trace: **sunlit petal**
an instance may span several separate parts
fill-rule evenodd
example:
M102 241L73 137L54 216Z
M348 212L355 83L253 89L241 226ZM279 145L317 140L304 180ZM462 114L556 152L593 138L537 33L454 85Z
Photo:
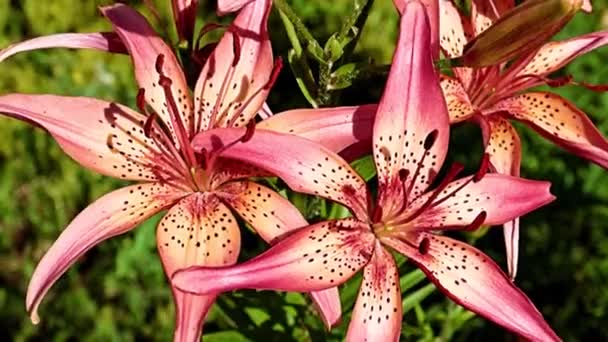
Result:
M117 4L101 8L101 12L110 20L116 32L120 37L126 47L133 62L135 73L135 77L140 88L144 89L145 98L149 104L159 116L174 132L176 128L171 126L172 122L170 115L166 107L166 98L162 87L158 84L160 76L156 69L156 62L159 55L164 55L164 62L162 68L163 73L172 80L171 88L177 104L186 129L193 135L191 124L193 112L192 101L182 69L172 50L156 33L142 15L135 10L123 4Z
M142 127L144 116L124 106L92 98L43 95L10 94L0 97L0 111L18 119L33 123L46 129L57 141L65 152L82 165L105 175L132 180L156 180L158 174L154 174L152 166L156 164L163 165L158 159L162 149L152 140L145 136Z
M486 217L483 223L489 225L496 225L503 224L551 202L554 198L549 191L550 182L536 181L505 175L492 173L485 175L479 182L471 181L460 190L461 186L469 181L470 177L465 178L452 182L440 194L435 204L421 214L415 221L416 228L425 228L432 229L462 227L466 226L473 222L480 213L485 212ZM427 193L412 205L414 209L418 203L424 203L431 193Z
M364 269L363 279L346 337L346 341L350 342L361 341L399 341L402 321L402 308L398 269L391 254L378 243L369 264Z
M239 226L229 209L216 197L210 194L195 193L183 199L171 208L160 222L157 228L157 245L165 273L170 277L176 270L192 266L221 266L234 264L237 260L240 249L240 237ZM202 332L202 323L217 294L214 293L202 296L182 292L172 288L176 307L176 320L175 341L192 341L199 340Z
M363 146L362 150L370 151L373 122L377 111L377 105L361 105L363 106L338 107L315 109L296 109L279 113L258 123L257 128L265 129L277 132L293 134L315 141L336 153L354 145Z
M29 283L26 299L26 307L34 324L39 321L37 309L44 296L57 279L79 258L89 250L105 240L128 231L151 216L172 204L185 194L178 192L171 188L155 183L148 183L122 188L105 195L83 210L64 230L38 264Z
M442 165L446 154L449 135L449 121L448 112L431 57L429 41L430 32L424 7L419 2L409 2L401 19L399 39L385 90L379 104L373 130L373 151L379 179L379 204L383 209L385 215L390 215L401 206L403 181L414 197L420 195L432 181ZM407 172L405 179L401 179L403 171Z
M238 143L228 148L221 155L225 157L240 160L268 171L281 178L295 191L318 195L345 204L360 217L367 217L367 196L366 185L362 178L342 159L337 155L321 145L307 139L292 135L262 130L256 130L251 139L244 143ZM194 148L201 151L204 147L207 151L212 151L240 139L246 130L233 128L211 130L199 133L193 141Z
M92 49L117 53L126 53L126 49L116 34L112 32L96 32L94 33L70 33L54 34L35 38L13 44L0 51L0 62L1 62L13 55L23 52L42 49L57 48L88 49Z
M177 288L189 292L203 294L227 291L238 289L257 289L304 292L321 290L342 284L360 269L365 266L371 257L375 239L367 225L352 219L323 222L297 230L259 256L247 262L231 267L212 268L194 267L179 271L173 277L173 283Z
M554 333L530 300L500 269L491 259L480 251L465 243L447 237L421 233L415 240L410 242L424 247L415 248L398 240L384 238L383 241L400 252L408 256L410 260L417 264L441 291L457 303L468 309L525 338L536 341L559 341L559 337Z
M451 124L452 124L464 121L472 117L476 112L474 107L471 103L465 90L459 80L442 74L440 78L440 83L447 105Z
M273 56L267 28L267 22L271 5L270 0L256 0L242 9L207 60L201 72L194 91L195 98L196 126L196 132L213 127L224 127L243 126L253 119L263 105L269 91L266 87L273 70ZM234 43L237 38L239 43Z
M541 92L533 92L516 96L502 101L495 105L491 110L508 112L515 118L529 124L533 128L546 138L561 147L581 157L589 160L603 167L608 169L608 142L585 114L565 99L556 94Z

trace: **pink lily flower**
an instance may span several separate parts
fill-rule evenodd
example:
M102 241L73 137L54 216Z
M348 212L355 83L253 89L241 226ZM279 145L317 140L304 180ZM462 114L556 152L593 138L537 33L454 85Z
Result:
M542 136L568 151L608 169L608 142L585 114L564 98L551 92L529 91L530 88L544 84L554 85L560 81L551 81L548 76L579 56L608 43L608 31L591 33L563 41L549 42L536 51L520 57L510 65L504 63L480 69L464 68L453 68L454 77L442 76L441 83L448 105L451 124L468 120L478 122L482 129L485 146L485 152L489 154L492 171L516 176L520 174L521 151L520 138L509 120L513 119L527 124ZM464 17L451 1L440 1L441 47L446 56L454 58L460 56L469 38L480 34L498 18L514 6L514 1L510 0L472 1L471 17ZM519 234L519 219L515 220L504 225L504 231L509 273L513 279L517 271ZM583 10L591 10L590 2L585 2Z
M476 228L482 224L497 225L511 220L553 200L548 183L528 180L501 174L486 174L487 164L476 175L454 180L461 167L454 166L436 188L428 191L447 154L449 122L447 109L433 65L430 43L430 30L423 5L416 1L407 3L401 22L399 39L387 85L377 111L373 132L373 153L379 180L377 202L373 203L364 181L344 160L327 148L301 137L258 129L248 142L223 151L222 155L249 163L279 175L293 190L321 196L343 204L352 209L353 218L321 222L294 231L261 255L240 265L214 268L192 267L177 272L171 279L176 287L189 293L204 294L243 288L291 291L321 290L342 284L363 268L363 280L347 335L347 341L397 341L400 335L402 307L397 268L387 246L407 256L448 296L461 305L528 339L554 342L558 338L523 292L517 288L490 258L474 247L434 232ZM201 133L192 141L196 150L220 149L243 134L243 129L226 128ZM269 144L274 144L274 149L263 149Z
M172 0L172 9L175 23L179 38L188 42L191 46L193 39L198 4L198 0Z
M34 323L39 321L37 309L44 296L57 279L81 256L94 246L111 237L125 233L158 212L169 210L158 225L157 244L165 272L169 275L182 268L194 265L220 266L235 263L240 249L240 233L231 209L252 226L265 241L272 242L293 229L307 225L305 219L286 199L264 186L242 179L269 174L251 165L219 157L219 151L194 152L189 141L198 133L224 127L248 126L246 133L231 143L236 145L248 140L254 132L252 120L263 104L279 69L273 66L272 52L266 27L270 6L270 1L257 1L244 7L208 59L197 83L193 100L187 87L184 75L174 54L138 12L122 4L102 8L102 12L112 23L116 33L109 36L112 41L119 36L119 47L131 56L140 90L138 97L139 113L119 104L91 98L44 95L9 94L0 97L0 111L12 117L33 123L47 130L67 154L83 166L105 175L138 182L103 196L81 212L66 228L39 263L29 284L26 306ZM218 293L192 295L172 288L177 314L176 341L198 340L202 332L202 321ZM109 50L108 35L92 34L55 35L15 45L0 54L6 57L17 52L57 46ZM340 303L336 288L311 293L327 327L331 327L340 317ZM327 116L315 124L321 133L326 130L326 120L360 112L357 106L326 110ZM297 122L311 110L299 110L276 116L275 123ZM344 130L334 138L318 137L329 145L339 146L353 132ZM295 132L314 139L314 126L295 126Z

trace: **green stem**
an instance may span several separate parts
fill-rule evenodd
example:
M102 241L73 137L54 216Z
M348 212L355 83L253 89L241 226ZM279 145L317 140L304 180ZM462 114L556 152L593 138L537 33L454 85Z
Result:
M298 36L303 40L309 45L313 45L313 49L322 51L322 48L310 32L303 23L302 21L288 4L285 0L274 0L273 2L277 9L285 15L293 25Z

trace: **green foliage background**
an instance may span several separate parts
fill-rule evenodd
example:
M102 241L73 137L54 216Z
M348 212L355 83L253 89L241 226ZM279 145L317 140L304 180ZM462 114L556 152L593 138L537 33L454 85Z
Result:
M0 339L7 340L167 341L171 338L173 323L173 305L156 252L154 234L156 219L151 220L132 232L104 243L90 252L52 288L41 307L42 322L37 326L31 324L24 308L25 291L34 266L71 218L93 200L121 183L85 170L66 157L48 135L42 131L11 119L0 118ZM568 341L608 339L608 179L605 171L566 153L538 137L529 129L518 126L524 142L523 177L552 180L557 202L522 219L521 267L517 282L526 291L561 337ZM18 92L92 96L133 105L136 91L129 58L89 51L49 50L18 55L0 65L0 93ZM344 323L330 333L325 332L306 297L296 294L243 291L222 296L205 325L206 341L310 341L341 340L358 285L356 279L343 287ZM401 283L407 292L402 339L427 341L448 340L515 340L512 336L450 303L412 268L401 260L403 274L410 273ZM51 33L109 30L109 25L97 12L96 6L110 1L83 0L19 1L0 0L0 47L28 38ZM355 55L360 61L372 58L379 64L389 63L396 35L397 17L390 0L377 0L373 7ZM339 29L342 18L350 12L353 1L291 0L291 4L321 43ZM608 134L608 95L572 87L557 90L588 113L604 133ZM464 124L452 129L452 159L463 161L472 168L477 164L481 143L477 127ZM608 49L601 49L572 63L566 70L578 79L593 83L608 83ZM558 37L563 38L608 27L608 5L596 0L593 15L579 15ZM307 105L286 67L269 101L274 110ZM383 78L357 83L340 97L342 105L377 100L383 86ZM504 266L502 232L496 228L482 235L460 237L473 240ZM290 46L277 13L273 12L271 20L273 45L277 54L285 54ZM245 231L243 260L265 249L254 235ZM155 0L165 20L156 27L175 35L168 19L168 0ZM306 214L313 220L324 216L323 205L308 198ZM200 22L214 20L213 4L201 0Z

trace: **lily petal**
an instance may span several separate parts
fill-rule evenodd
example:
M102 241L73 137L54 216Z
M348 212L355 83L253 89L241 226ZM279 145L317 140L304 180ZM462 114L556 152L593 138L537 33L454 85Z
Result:
M216 188L230 181L235 180L253 177L272 177L273 175L269 172L247 163L232 159L220 158L213 164L212 178L210 181L210 188Z
M316 142L337 153L342 151L354 145L362 145L367 152L369 152L372 138L372 128L378 105L369 105L315 109L299 109L282 112L262 121L257 124L257 128L297 135Z
M592 7L591 0L583 0L583 4L581 8L584 11L588 13L590 13L592 11Z
M218 190L218 196L244 219L266 242L273 244L279 241L281 237L298 228L305 227L308 223L296 207L285 198L274 191L262 185L247 181L227 183ZM330 328L339 320L341 313L340 301L337 288L332 288L326 290L310 293L327 327Z
M520 176L521 148L521 144L519 136L513 126L506 120L498 116L486 116L487 120L481 118L482 122L482 129L485 145L485 153L489 154L491 167L495 172L515 176ZM515 278L517 271L519 243L519 219L517 218L512 221L505 223L503 232L505 241L508 268L511 279Z
M418 236L416 244L424 244L425 248L413 248L409 245L397 240L385 238L382 240L407 256L422 269L429 279L450 298L462 306L529 340L540 341L559 341L559 337L554 333L530 300L522 291L515 286L491 259L480 251L465 243L446 237L423 233Z
M275 243L284 235L297 228L300 228L308 225L308 223L297 209L285 198L281 196L274 191L260 184L248 181L228 183L218 189L218 196L228 205L256 231L262 239L269 243Z
M484 31L506 12L515 6L514 0L473 0L471 3L471 14L475 35L479 35Z
M362 341L398 341L400 336L402 316L401 294L398 270L393 258L390 253L379 244L377 244L372 258L369 263L364 269L363 280L353 312L346 338L347 342Z
M157 228L157 245L165 272L169 277L179 269L194 266L221 266L234 264L237 260L240 250L240 233L238 224L229 209L216 197L210 194L196 193L182 199L170 209L160 222ZM173 341L195 341L200 340L203 320L214 301L217 293L200 296L194 294L184 293L174 288L172 289L176 308L176 328Z
M269 90L267 86L273 70L273 56L267 28L267 23L271 4L270 0L257 0L243 8L221 39L214 50L205 63L195 87L196 130L201 131L213 127L222 127L245 126L259 111L267 97ZM234 43L237 38L239 43Z
M455 58L461 56L468 41L467 35L466 33L470 31L470 28L464 26L466 22L457 8L452 1L447 1L443 0L439 2L440 20L440 44L441 48L446 55L451 58Z
M459 80L441 74L440 79L440 84L448 107L450 122L452 124L468 120L470 118L474 115L476 111L474 107L471 103L465 90Z
M107 194L97 200L81 212L65 229L37 265L29 284L26 299L26 307L34 323L39 323L37 309L44 296L57 279L79 258L90 249L107 239L127 232L151 216L172 204L185 194L172 188L155 183L147 183L125 187Z
M558 70L576 58L593 50L608 44L608 31L601 31L583 35L567 40L550 42L542 46L526 67L518 73L518 76L529 75L527 74L543 76Z
M427 15L429 19L429 23L431 32L431 46L432 56L435 61L439 58L439 28L440 24L439 19L439 4L440 0L417 0L425 6ZM393 0L394 4L402 16L405 10L407 2L412 0Z
M492 110L509 112L515 118L528 124L546 138L561 147L581 157L589 160L603 167L608 169L608 142L585 114L565 99L556 94L545 92L532 92L513 97L502 101L495 105Z
M177 31L180 39L192 42L197 11L198 4L198 0L172 0L172 7L174 19L176 26Z
M185 78L180 65L170 47L156 33L142 15L133 9L123 4L118 4L100 8L103 15L110 20L115 30L125 45L134 64L135 76L140 88L144 89L145 98L147 102L175 135L176 127L173 126L170 114L166 107L166 98L163 88L158 85L160 76L156 69L156 62L159 55L164 55L163 72L172 82L171 89L178 107L182 112L181 118L184 122L184 126L192 136L193 113L192 102ZM174 141L178 141L174 135Z
M217 11L219 15L224 15L230 13L235 12L239 10L246 5L254 1L255 0L218 0L217 3Z
M146 137L141 129L144 116L124 106L92 98L43 95L8 94L0 97L0 111L18 119L33 123L44 128L52 135L67 154L83 166L103 174L123 179L148 181L158 179L153 172L152 165L159 163L158 158L161 151L154 141Z
M18 53L29 51L42 49L57 48L87 49L92 49L116 53L126 53L126 49L116 34L112 32L97 32L93 33L70 33L54 34L31 39L11 45L0 51L0 62Z
M283 179L292 190L324 197L346 205L359 217L367 217L367 194L365 182L343 159L323 146L304 138L292 135L262 130L256 130L251 139L244 143L237 143L221 152L223 157L239 160L263 169ZM205 149L210 152L221 148L242 138L245 131L239 128L222 128L199 133L193 140L193 147L197 150Z
M299 229L259 256L237 266L216 268L194 267L179 271L172 278L173 284L178 288L189 293L205 294L246 288L251 289L307 292L322 290L342 284L368 263L372 255L375 238L367 225L354 219L323 222Z
M385 90L378 106L378 113L375 120L373 135L373 151L379 179L379 202L385 214L390 216L394 210L399 208L403 199L403 182L415 197L422 193L438 172L445 158L449 136L449 121L448 112L431 57L429 41L430 32L424 7L418 2L408 2L401 20L399 40ZM402 170L408 171L405 179L401 179Z
M549 193L550 182L536 181L505 175L492 173L485 175L480 181L470 181L471 177L467 177L450 183L447 187L439 196L434 205L425 211L416 219L415 224L418 229L426 228L431 229L450 228L467 226L476 219L480 213L485 212L486 217L483 223L487 225L496 225L503 224L549 203L556 198ZM411 207L416 208L418 203L424 203L432 193L427 193L414 203Z
M469 39L474 33L467 19L463 17L459 10L452 1L447 1L439 0L440 26L440 45L441 49L445 55L451 58L455 58L461 56ZM467 88L472 80L472 68L466 68L455 67L451 69L457 77Z

